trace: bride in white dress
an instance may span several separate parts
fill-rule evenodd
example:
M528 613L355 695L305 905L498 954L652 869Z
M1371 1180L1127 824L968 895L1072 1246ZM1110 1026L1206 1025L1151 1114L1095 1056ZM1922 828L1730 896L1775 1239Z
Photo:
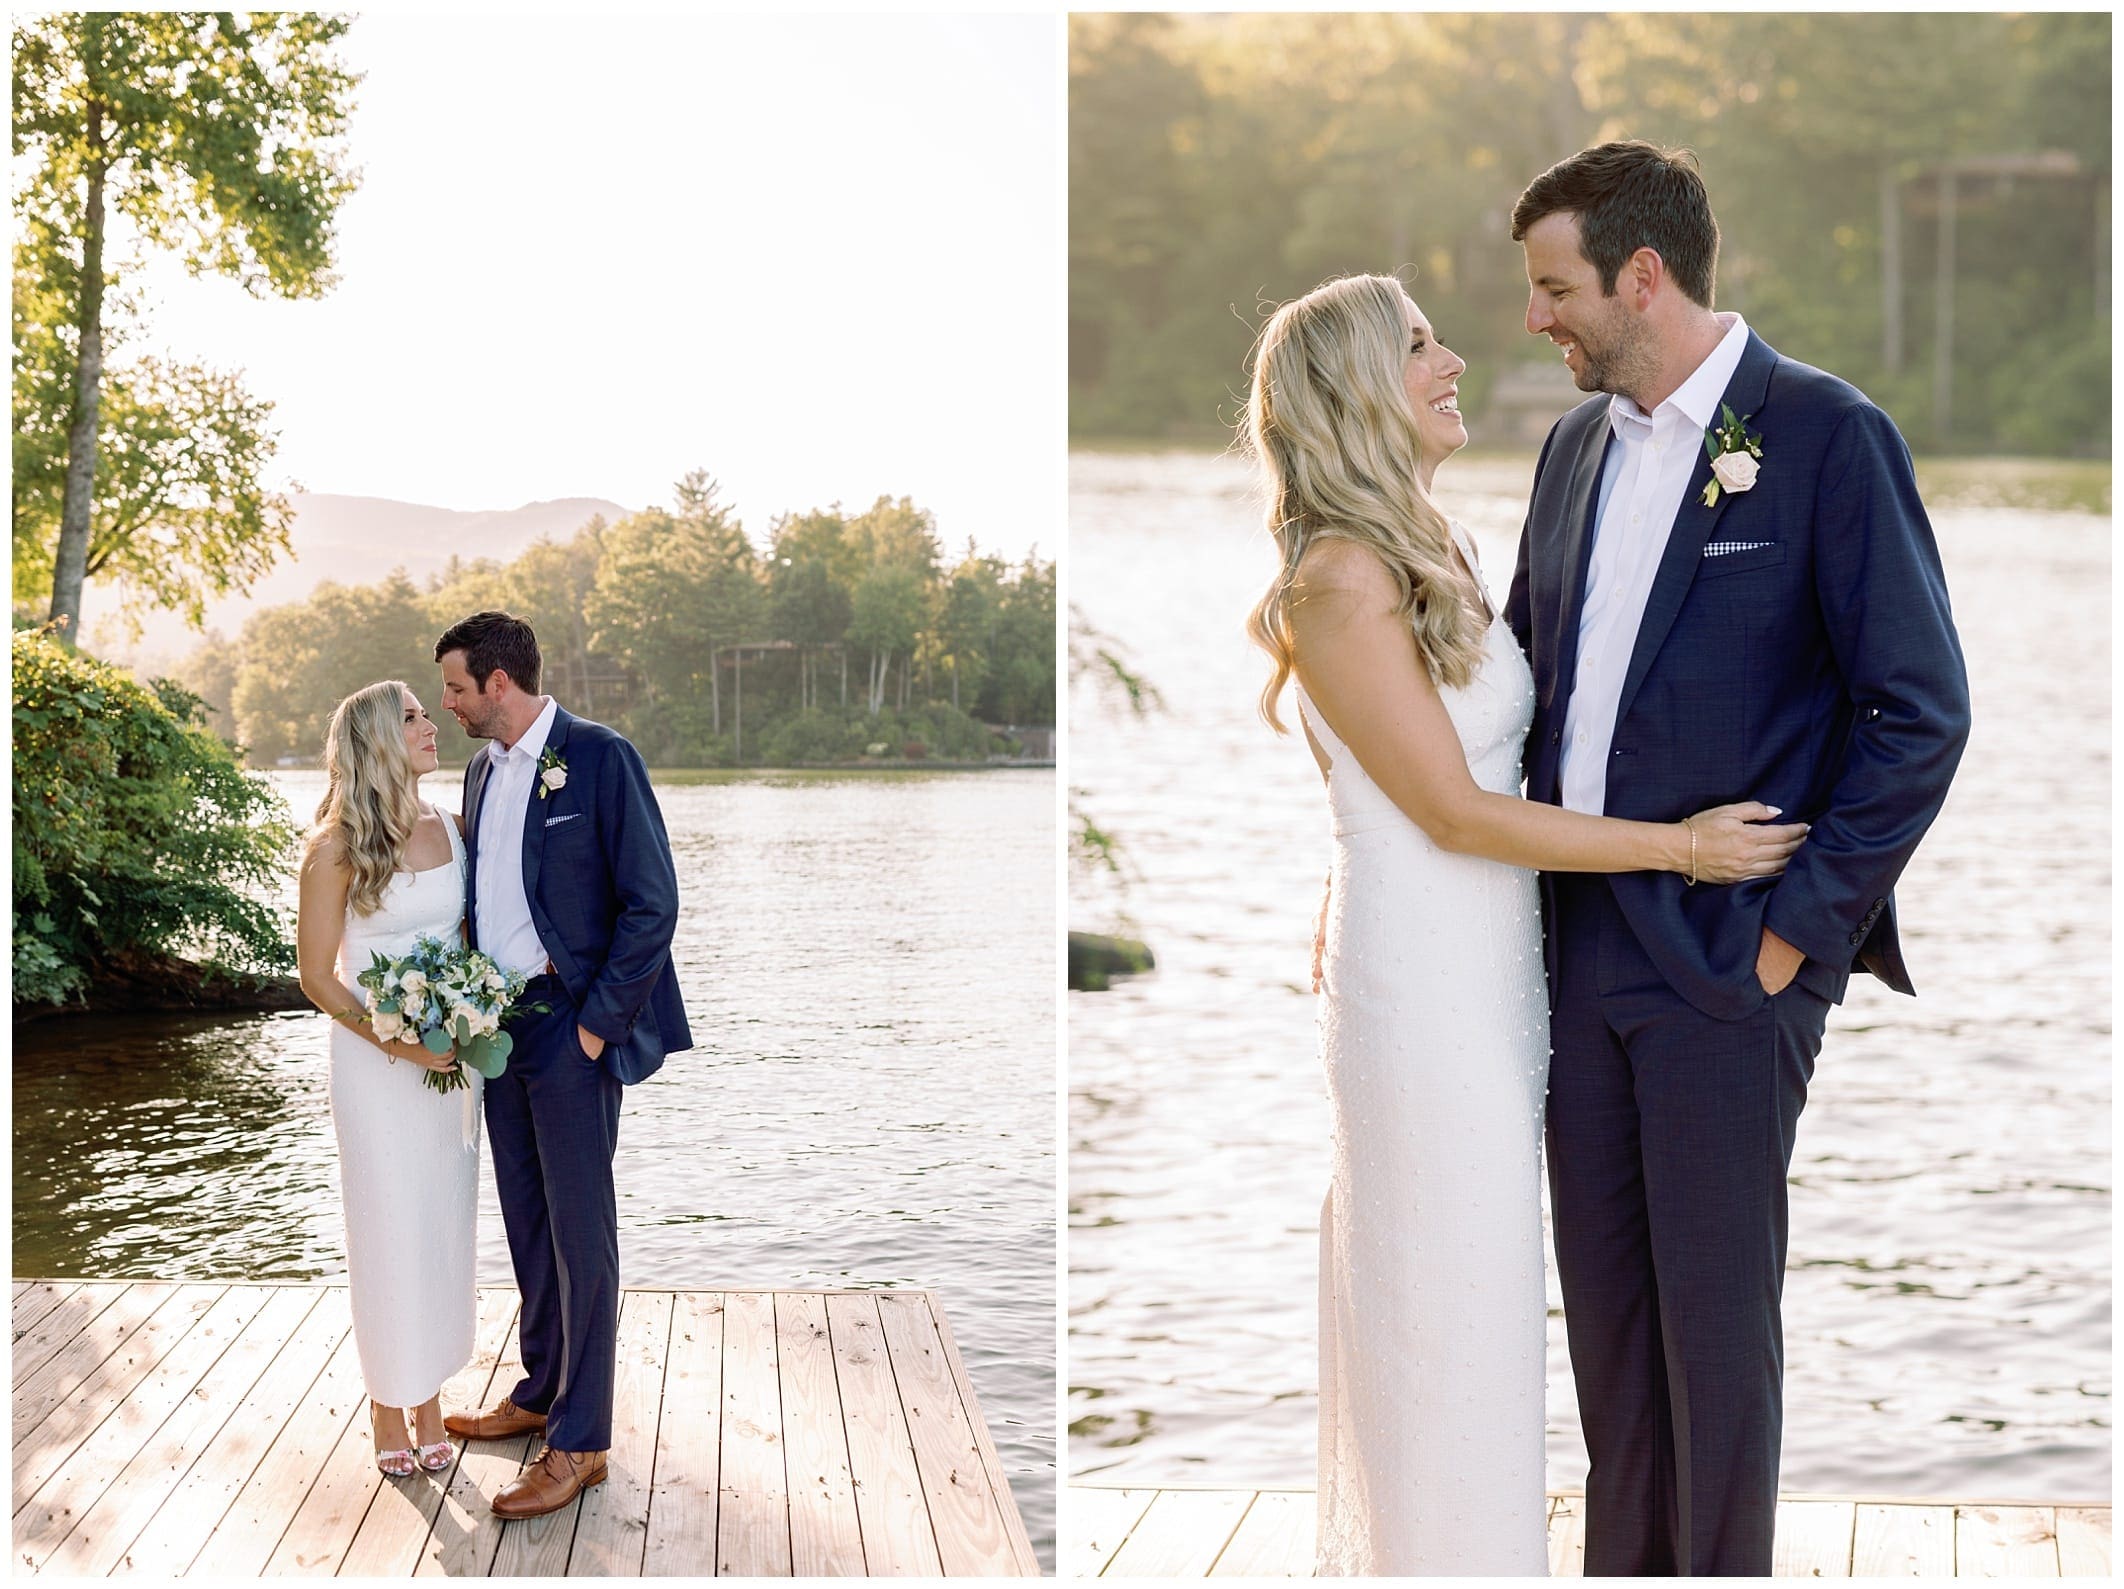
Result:
M1669 825L1588 816L1521 799L1521 749L1534 707L1532 675L1508 626L1486 599L1471 540L1432 504L1434 469L1468 440L1456 406L1463 361L1443 347L1396 279L1365 275L1330 282L1276 312L1257 345L1247 430L1268 493L1268 523L1283 563L1248 627L1275 662L1262 712L1282 732L1274 703L1292 676L1308 742L1327 784L1334 843L1320 972L1320 1043L1336 1135L1321 1234L1317 1571L1322 1575L1546 1574L1545 1305L1539 1198L1540 1148L1549 1048L1536 871L1673 870L1710 883L1778 873L1806 833L1758 803L1724 806Z
M358 1354L369 1397L378 1468L394 1477L447 1468L456 1455L444 1433L438 1390L473 1354L475 1328L474 1252L481 1078L472 1073L469 1088L438 1095L423 1075L455 1067L455 1054L433 1055L416 1040L381 1041L356 1018L367 1002L354 980L376 951L396 959L424 934L459 943L464 912L464 849L458 817L419 802L418 779L437 767L436 728L405 684L386 680L347 697L333 713L324 755L329 785L303 858L299 899L298 960L304 994L337 1022L331 1036L330 1100L341 1165L351 1305Z

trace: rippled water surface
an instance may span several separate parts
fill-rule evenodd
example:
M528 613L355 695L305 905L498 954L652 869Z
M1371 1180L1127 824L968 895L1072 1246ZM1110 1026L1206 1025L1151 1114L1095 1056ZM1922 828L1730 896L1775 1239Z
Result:
M1905 1000L1862 975L1833 1017L1799 1133L1792 1183L1784 1487L1850 1494L2097 1500L2110 1486L2110 521L2087 511L1966 505L1936 493L1927 485L1971 671L1976 725L1953 796L1898 891L1906 951L1921 997ZM1126 648L1168 705L1140 722L1081 686L1072 703L1071 778L1086 809L1121 841L1135 876L1125 894L1073 884L1072 926L1102 926L1125 910L1160 958L1155 974L1069 998L1071 1473L1156 1480L1310 1483L1314 1466L1316 1217L1328 1173L1327 1130L1305 956L1329 853L1322 786L1302 743L1273 738L1252 714L1266 665L1239 629L1272 566L1241 465L1218 457L1078 455L1071 466L1071 600ZM1476 533L1492 587L1507 584L1533 460L1459 460L1440 476L1441 497ZM1581 1482L1585 1463L1552 1268L1549 1367L1550 1481Z
M616 1167L624 1283L634 1286L895 1286L935 1288L945 1307L1036 1547L1051 1566L1054 1516L1054 774L1015 770L976 774L656 776L678 868L683 914L674 950L697 1045L626 1095ZM345 1274L323 1016L307 1013L238 1019L82 1018L21 1028L14 1062L14 1272L18 1275L311 1278ZM490 1174L483 1170L478 1253L482 1281L508 1283L511 1270ZM315 809L321 774L275 775L298 814ZM458 780L437 777L424 787L441 805L459 805Z

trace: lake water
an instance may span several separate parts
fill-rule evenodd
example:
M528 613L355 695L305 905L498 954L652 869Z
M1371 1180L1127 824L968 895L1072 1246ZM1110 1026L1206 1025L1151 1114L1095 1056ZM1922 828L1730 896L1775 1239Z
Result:
M1972 676L1975 728L1951 800L1899 887L1904 944L1921 997L1902 999L1862 975L1831 1019L1792 1166L1783 1487L1796 1491L1937 1497L2107 1499L2110 1483L2110 526L2106 510L2010 504L2055 501L1996 468L1924 476ZM1243 465L1211 455L1076 455L1071 469L1070 598L1088 621L1123 643L1168 707L1140 721L1084 686L1071 701L1070 778L1077 801L1123 844L1134 877L1124 891L1073 879L1071 926L1103 929L1124 914L1159 956L1155 974L1069 998L1069 1472L1112 1480L1310 1484L1314 1471L1316 1218L1328 1173L1328 1128L1307 977L1308 942L1329 853L1322 784L1302 741L1276 739L1253 714L1267 664L1240 629L1273 566ZM1475 532L1492 587L1508 585L1533 459L1458 460L1440 475L1441 500ZM1585 1462L1552 1267L1548 1401L1551 1486L1582 1483Z
M655 775L678 871L683 912L674 950L696 1045L626 1095L615 1168L624 1284L653 1288L892 1286L935 1288L947 1312L1034 1543L1051 1568L1054 1528L1055 774L1009 770L979 774ZM328 1279L346 1272L327 1086L327 1021L307 1013L244 1018L63 1020L20 1030L14 1065L14 1270L15 1274ZM479 1278L508 1284L511 1271L490 1174L482 1170ZM321 773L273 775L304 819L324 789ZM462 787L455 775L427 780L426 794L454 809Z

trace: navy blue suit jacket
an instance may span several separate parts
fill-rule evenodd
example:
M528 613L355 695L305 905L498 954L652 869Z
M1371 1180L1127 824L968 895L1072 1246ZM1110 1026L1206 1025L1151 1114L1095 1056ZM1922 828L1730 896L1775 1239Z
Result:
M1677 993L1714 1018L1740 1019L1765 1000L1754 970L1764 925L1808 956L1799 979L1837 1001L1855 964L1904 994L1913 991L1897 935L1892 887L1942 804L1969 731L1968 685L1938 553L1902 438L1888 417L1845 381L1781 356L1752 332L1723 399L1761 438L1761 469L1753 489L1701 505L1712 467L1703 449L1658 566L1621 693L1607 777L1606 815L1667 822L1717 804L1757 798L1814 827L1782 878L1692 888L1673 872L1614 874L1614 896L1648 954ZM1611 433L1604 394L1579 405L1553 427L1540 458L1506 614L1536 675L1537 705L1526 760L1529 798L1559 802L1562 729L1573 683L1601 472ZM1765 544L1706 558L1710 542Z
M542 799L534 780L524 827L522 857L525 891L537 931L579 1012L579 1024L607 1041L599 1059L625 1085L641 1081L661 1067L665 1054L693 1046L670 951L678 916L677 882L665 826L640 755L621 734L557 708L546 748L565 759L565 786ZM466 773L467 919L476 947L477 837L482 797L492 766L492 743L473 757Z

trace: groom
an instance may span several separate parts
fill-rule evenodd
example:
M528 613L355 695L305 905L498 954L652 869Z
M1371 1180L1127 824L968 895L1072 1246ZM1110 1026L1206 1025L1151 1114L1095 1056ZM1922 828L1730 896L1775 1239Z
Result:
M1507 614L1536 674L1537 708L1528 744L1528 796L1588 813L1667 822L1719 803L1758 798L1813 829L1782 877L1717 888L1659 872L1543 877L1553 1020L1546 1142L1566 1325L1589 1455L1586 1575L1770 1574L1779 1464L1787 1169L1827 1015L1856 965L1909 994L1891 889L1944 800L1969 728L1966 679L1936 548L1902 439L1887 416L1847 383L1781 356L1712 299L1719 232L1694 165L1642 142L1588 148L1535 179L1512 216L1531 287L1527 329L1557 343L1580 391L1604 393L1558 421L1540 456Z
M605 1477L611 1426L620 1281L613 1161L623 1088L655 1073L667 1053L692 1046L669 949L678 916L677 884L667 835L641 759L630 743L606 727L574 717L540 694L541 652L528 622L491 610L454 624L435 645L446 707L470 736L490 742L466 770L464 819L468 840L467 912L472 943L503 967L529 976L526 1001L551 1007L510 1023L515 1042L506 1071L485 1086L485 1114L501 1209L521 1299L519 1340L525 1375L491 1412L448 1415L445 1427L462 1438L491 1440L543 1430L546 1449L490 1503L495 1516L520 1519L554 1511Z

